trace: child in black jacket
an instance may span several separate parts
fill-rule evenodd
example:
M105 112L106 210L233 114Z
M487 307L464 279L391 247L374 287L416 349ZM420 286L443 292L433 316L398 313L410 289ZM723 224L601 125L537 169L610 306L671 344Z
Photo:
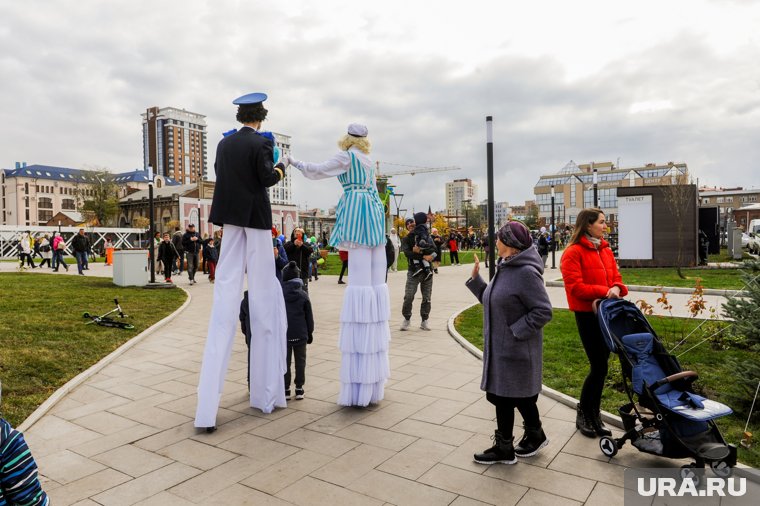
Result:
M283 294L285 301L288 321L287 338L287 370L284 376L285 395L287 400L291 400L291 357L294 357L295 365L295 399L304 399L304 391L306 359L306 345L311 343L313 339L314 323L311 305L308 294L304 289L303 281L300 276L300 271L295 262L291 261L282 270L282 280Z

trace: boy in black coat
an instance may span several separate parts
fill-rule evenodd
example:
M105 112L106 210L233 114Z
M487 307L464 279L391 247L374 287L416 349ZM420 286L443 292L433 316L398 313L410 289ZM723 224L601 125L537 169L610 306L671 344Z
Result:
M295 262L291 261L282 270L282 286L285 302L288 322L287 337L287 370L284 376L285 393L286 399L291 400L291 357L294 356L295 366L295 399L304 399L304 391L306 359L306 345L312 342L313 338L314 324L312 309L308 294L304 289L304 285L300 275L300 271Z
M158 251L158 259L161 260L164 270L165 282L171 283L172 270L173 270L175 261L179 256L171 239L168 233L164 233L163 240L160 244Z

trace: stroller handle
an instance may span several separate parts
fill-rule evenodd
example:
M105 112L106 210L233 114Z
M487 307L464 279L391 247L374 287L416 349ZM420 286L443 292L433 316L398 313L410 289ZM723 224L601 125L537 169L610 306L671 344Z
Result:
M607 298L601 298L599 299L595 299L592 303L592 310L595 315L598 314L598 307L601 302Z
M698 378L698 374L693 371L683 371L678 373L668 376L657 381L653 386L656 388L671 382L687 378L691 378L690 381L694 381Z

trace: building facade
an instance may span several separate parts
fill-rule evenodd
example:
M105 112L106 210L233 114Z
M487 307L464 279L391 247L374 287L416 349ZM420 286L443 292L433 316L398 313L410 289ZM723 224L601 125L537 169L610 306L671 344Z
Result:
M741 187L731 188L699 187L699 201L700 207L718 207L719 211L720 223L721 229L725 228L726 221L734 221L738 227L746 230L749 223L753 218L752 213L747 213L748 207L751 211L753 204L760 204L760 189L745 189Z
M204 115L172 107L159 108L154 106L149 108L142 115L142 121L144 168L152 167L155 174L172 178L183 184L192 184L207 177L207 129Z
M478 199L478 185L473 183L471 179L455 179L454 181L446 183L445 191L446 193L446 213L451 217L464 216L464 211L465 207L477 207Z
M559 226L574 225L578 214L583 208L595 207L594 198L594 174L596 174L598 207L604 210L607 220L614 226L617 214L617 189L621 187L654 186L663 186L686 183L690 177L686 163L648 164L641 167L620 168L611 162L593 162L579 165L571 161L557 173L541 176L534 188L535 201L539 208L539 221L544 224L549 223L552 214L551 191L554 187L554 208L555 223Z
M81 200L91 194L90 186L98 182L93 171L43 165L28 165L24 162L17 162L15 168L0 171L0 185L2 194L1 217L0 224L22 226L45 226L57 213L80 213ZM133 172L114 174L114 181L119 187L120 196L147 186L147 175L144 171L138 170ZM158 177L156 186L171 186L177 184L173 179Z

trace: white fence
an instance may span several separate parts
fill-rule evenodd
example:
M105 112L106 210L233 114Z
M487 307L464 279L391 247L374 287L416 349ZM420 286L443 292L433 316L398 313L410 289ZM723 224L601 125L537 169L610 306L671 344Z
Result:
M86 234L90 240L93 251L100 252L103 248L107 236L110 236L114 247L118 249L132 249L141 247L141 243L145 242L148 238L148 231L144 229L134 228L81 227L33 226L0 225L0 258L16 258L18 254L17 246L21 237L26 231L30 231L33 237L37 238L47 234L52 238L54 232L60 232L64 238L66 245L65 252L71 255L70 244L72 239L78 232L80 228L84 228Z

